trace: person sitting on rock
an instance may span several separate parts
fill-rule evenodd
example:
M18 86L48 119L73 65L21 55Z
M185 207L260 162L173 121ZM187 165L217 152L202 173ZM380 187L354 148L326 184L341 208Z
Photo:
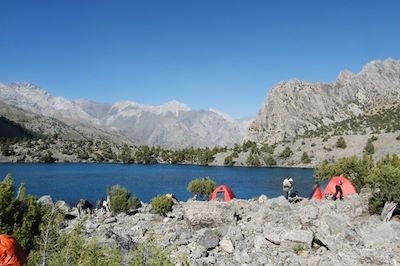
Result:
M336 190L332 198L335 201L337 198L337 194L339 194L340 201L341 200L343 200L343 192L341 187L343 183L343 181L341 177L343 176L341 175L339 175L341 176L336 179L335 188Z
M293 189L293 179L289 176L287 176L283 181L283 190L285 194L285 198L288 199L289 193L289 191Z
M287 198L290 203L294 203L298 202L302 200L302 198L298 196L298 191L294 191L294 189L290 189L288 193L288 198Z

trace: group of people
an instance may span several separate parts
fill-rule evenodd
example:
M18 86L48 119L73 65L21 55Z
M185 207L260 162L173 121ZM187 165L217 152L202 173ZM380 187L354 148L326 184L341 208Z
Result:
M301 200L301 199L298 195L298 191L294 191L294 182L292 177L291 176L287 176L283 181L283 190L285 194L285 198L289 200L289 202L296 202ZM342 187L343 183L342 174L340 177L336 179L335 188L335 192L332 197L333 198L330 199L335 200L339 197L340 200L343 200L343 192Z
M78 203L77 205L78 213L78 217L82 217L82 215L87 214L92 214L93 212L93 206L89 201L85 199L81 199ZM104 198L97 202L96 207L96 208L101 210L103 213L107 213L110 212L110 198L111 197L107 196L107 200L104 200Z

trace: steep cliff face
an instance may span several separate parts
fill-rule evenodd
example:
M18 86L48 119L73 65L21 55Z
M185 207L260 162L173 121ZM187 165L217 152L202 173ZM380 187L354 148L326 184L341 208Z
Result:
M284 140L291 140L309 130L314 130L324 125L332 124L364 113L372 108L389 106L400 102L400 61L390 59L383 61L373 61L369 63L357 74L346 71L341 72L335 82L331 84L313 83L297 80L293 80L281 82L272 88L265 103L261 108L256 118L249 128L244 139L262 143L275 143Z

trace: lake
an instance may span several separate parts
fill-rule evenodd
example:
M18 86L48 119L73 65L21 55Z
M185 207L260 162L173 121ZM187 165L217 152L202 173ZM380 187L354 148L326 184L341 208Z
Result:
M62 199L72 205L76 204L80 198L85 198L94 203L101 198L106 198L107 188L114 184L118 184L128 189L132 194L136 194L141 201L148 202L155 196L159 194L173 193L181 200L186 200L192 196L186 189L188 184L192 179L210 176L218 184L226 184L233 190L237 198L248 199L264 194L270 197L282 196L282 181L288 175L293 176L295 189L301 196L308 197L314 184L313 175L313 169L289 168L259 168L237 167L215 167L184 165L165 165L157 164L153 165L117 164L62 164L14 164L0 164L0 178L3 179L7 173L12 173L15 189L22 182L26 184L27 194L39 196L50 194L54 201Z

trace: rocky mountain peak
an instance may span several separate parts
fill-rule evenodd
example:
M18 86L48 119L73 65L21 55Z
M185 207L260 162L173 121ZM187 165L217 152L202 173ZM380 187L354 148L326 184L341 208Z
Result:
M307 130L311 130L330 123L341 121L360 114L372 107L384 104L392 104L400 101L400 61L388 59L384 61L373 61L366 65L359 73L355 74L349 71L344 71L339 74L337 79L333 84L312 83L295 79L281 82L272 87L266 101L260 110L256 118L249 128L245 140L273 143L281 141L285 139L290 140Z

